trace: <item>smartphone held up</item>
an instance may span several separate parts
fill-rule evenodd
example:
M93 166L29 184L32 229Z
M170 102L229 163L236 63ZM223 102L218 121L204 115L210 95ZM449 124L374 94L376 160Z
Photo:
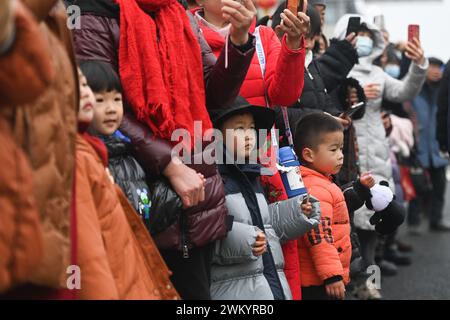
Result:
M415 38L420 41L420 26L416 24L412 24L408 25L408 42L412 42L413 40L413 38Z
M353 118L354 115L363 108L365 107L365 103L364 102L360 102L352 106L347 110L343 113L344 118L345 117L348 117Z
M353 33L356 35L357 35L360 29L361 23L361 18L359 17L350 17L348 22L346 34L346 37L352 33Z
M287 0L286 3L286 8L296 15L297 15L297 12L301 12L300 11L305 13L306 11L307 4L307 0Z

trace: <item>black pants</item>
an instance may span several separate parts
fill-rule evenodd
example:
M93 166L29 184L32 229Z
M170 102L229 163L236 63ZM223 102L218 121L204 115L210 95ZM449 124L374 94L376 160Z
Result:
M432 191L425 194L417 194L417 197L409 203L408 216L408 225L413 226L419 226L421 219L420 220L421 207L425 206L425 212L428 213L430 225L436 225L440 223L442 219L446 187L446 167L442 167L440 168L432 168L428 169L430 175L432 187Z
M212 245L210 244L200 248L194 248L189 250L189 258L183 258L181 251L173 250L161 250L161 254L169 268L173 273L171 280L173 284L183 300L211 300L210 290L211 276L212 252Z
M302 287L302 300L331 300L331 298L327 296L326 292L325 287L323 284L322 286L318 286Z
M326 294L326 290L324 285L319 286L302 287L302 300L336 300L331 298ZM346 290L345 299L351 299L350 290Z
M363 267L365 271L368 267L375 264L375 256L377 247L377 243L378 237L376 232L371 230L365 230L357 228L356 231L358 235L360 243L360 253L362 257L363 261Z

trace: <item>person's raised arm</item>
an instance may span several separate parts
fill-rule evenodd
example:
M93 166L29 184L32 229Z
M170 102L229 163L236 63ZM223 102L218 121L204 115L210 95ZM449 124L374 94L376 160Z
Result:
M317 63L319 66L322 79L328 92L330 92L337 88L342 81L346 79L347 76L354 66L358 61L358 56L354 47L356 39L355 33L352 33L343 40L332 40L330 46L321 57L317 59Z
M414 99L417 94L419 93L426 78L426 72L428 68L428 60L424 57L424 52L419 41L415 37L412 41L407 43L405 56L413 61L408 72L404 79L401 81L393 78L387 75L384 75L386 80L384 95L385 98L390 101L399 103Z
M298 12L297 16L288 10L286 10L280 15L283 22L274 29L278 32L285 33L280 43L275 32L270 32L268 37L266 37L267 44L263 44L267 63L266 71L264 76L265 88L269 104L271 106L279 105L284 106L289 106L295 103L301 95L303 89L304 81L305 49L305 42L304 37L308 32L310 25L310 21L308 16L302 12Z
M230 35L228 41L228 45L224 46L217 60L202 35L200 31L196 32L202 51L204 71L206 98L206 106L216 108L219 106L227 106L231 104L238 95L245 78L255 52L255 37L249 32L250 27L256 16L256 9L251 0L245 0L241 3L230 0L223 0L223 5L222 9L223 15L231 22ZM198 25L192 23L192 17L191 21L195 32L198 28Z

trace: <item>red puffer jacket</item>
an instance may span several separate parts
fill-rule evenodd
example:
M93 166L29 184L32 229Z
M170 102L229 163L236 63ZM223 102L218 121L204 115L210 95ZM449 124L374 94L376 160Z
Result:
M299 248L299 258L302 287L315 286L323 285L326 280L337 277L342 277L346 285L349 281L349 269L351 257L350 222L347 207L344 196L340 188L329 178L311 169L305 167L301 167L301 173L309 193L320 201L321 213L321 224L306 235L298 242Z
M267 95L270 106L289 106L297 102L302 93L304 80L305 48L303 39L300 49L296 50L290 50L286 44L286 36L284 36L281 43L273 30L270 27L260 26L260 34L266 60L265 78L263 79L257 54L255 53L243 84L240 91L240 95L249 101L252 105L265 106L265 92ZM195 16L206 40L216 56L219 56L225 43L221 35L207 26L202 18L199 18L202 14L200 10L195 12ZM250 32L254 32L255 28L253 24Z

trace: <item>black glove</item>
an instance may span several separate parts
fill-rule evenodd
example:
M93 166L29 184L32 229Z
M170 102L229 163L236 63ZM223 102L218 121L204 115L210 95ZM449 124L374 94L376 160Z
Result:
M406 213L404 207L394 199L388 206L387 208L379 212L375 212L373 216L369 219L371 225L375 225L375 229L379 234L385 235L392 234L403 222L405 218Z

